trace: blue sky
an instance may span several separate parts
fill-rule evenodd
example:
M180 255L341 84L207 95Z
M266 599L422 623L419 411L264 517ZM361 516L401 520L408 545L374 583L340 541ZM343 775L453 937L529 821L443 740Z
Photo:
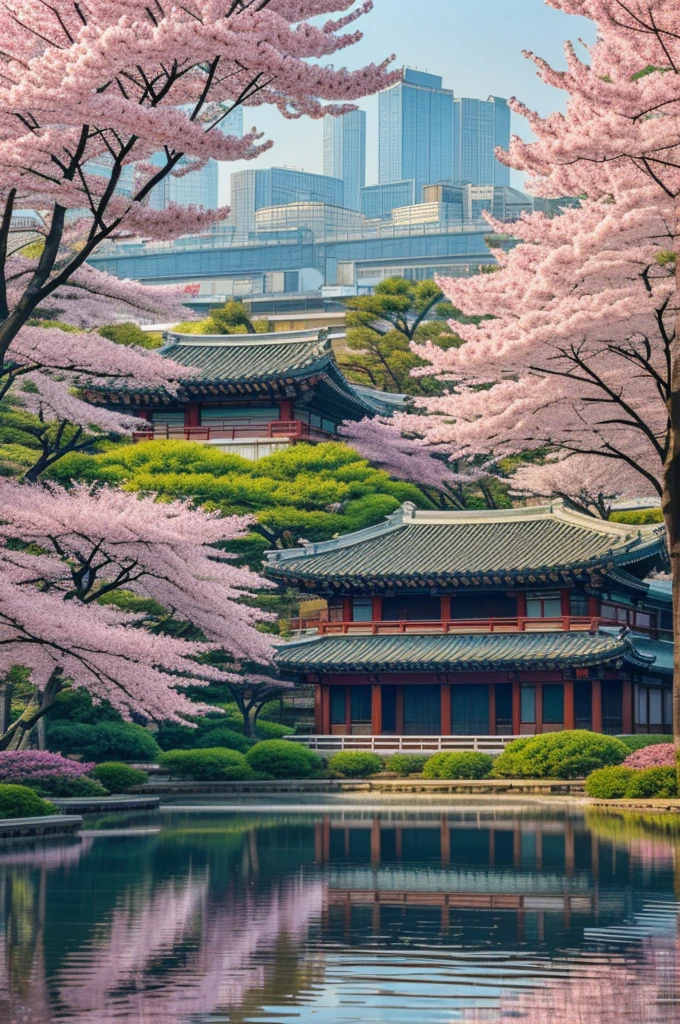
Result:
M543 0L374 0L374 11L360 20L365 39L342 54L335 63L354 67L395 53L395 66L408 65L443 76L445 86L458 95L486 98L489 94L515 96L544 115L563 106L562 93L547 87L537 78L533 64L522 57L522 50L529 49L558 66L564 66L562 47L565 39L593 41L594 25L585 19L570 17L545 5ZM322 169L322 123L309 120L287 121L270 108L245 108L244 127L254 124L274 140L276 146L257 161L222 166L220 174L220 202L229 202L229 173L245 166L288 165L320 173ZM377 99L373 96L360 103L368 116L367 177L368 184L377 181ZM513 131L527 138L525 123L513 116ZM515 175L513 183L521 187L522 175Z

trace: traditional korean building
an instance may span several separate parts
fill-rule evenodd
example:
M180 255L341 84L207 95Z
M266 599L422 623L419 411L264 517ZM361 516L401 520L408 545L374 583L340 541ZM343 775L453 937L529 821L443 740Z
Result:
M281 670L294 679L315 685L315 728L319 735L428 736L503 736L582 728L613 734L671 732L672 654L669 587L646 581L648 574L667 565L663 527L634 527L598 520L567 509L563 504L496 511L444 512L419 511L408 502L381 525L301 549L268 552L268 575L309 595L326 597L327 611L276 655Z
M298 441L314 442L335 439L338 424L344 420L356 420L375 415L391 415L394 410L406 408L406 396L384 393L350 383L340 371L327 330L309 330L251 335L191 335L168 332L161 354L193 370L175 395L160 389L113 388L107 391L85 391L89 400L118 410L122 407L149 421L149 429L135 434L135 439L184 439L213 444L253 459L264 456Z

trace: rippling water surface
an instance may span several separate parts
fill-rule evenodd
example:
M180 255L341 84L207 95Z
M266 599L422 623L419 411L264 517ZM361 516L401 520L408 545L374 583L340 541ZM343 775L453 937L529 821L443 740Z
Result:
M446 814L408 809L227 808L208 804L198 808L169 807L153 814L90 819L80 841L0 850L0 1024L210 1024L248 1022L319 1024L473 1024L518 1021L528 1024L667 1024L680 1021L680 827L664 817L624 817L535 807L504 813L491 806L450 808Z

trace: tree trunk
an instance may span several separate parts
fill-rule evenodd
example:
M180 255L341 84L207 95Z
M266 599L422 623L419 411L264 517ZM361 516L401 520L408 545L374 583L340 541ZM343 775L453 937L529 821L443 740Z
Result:
M0 735L4 734L10 726L11 718L11 708L13 689L12 682L6 681L0 691Z
M42 693L36 693L20 717L6 728L0 736L0 751L7 750L19 750L27 748L34 728L44 717L62 688L62 678L60 670L56 669L52 674Z
M672 603L674 654L673 697L673 734L680 771L680 354L676 340L672 369L672 391L670 403L670 437L669 452L664 469L663 510L672 574Z

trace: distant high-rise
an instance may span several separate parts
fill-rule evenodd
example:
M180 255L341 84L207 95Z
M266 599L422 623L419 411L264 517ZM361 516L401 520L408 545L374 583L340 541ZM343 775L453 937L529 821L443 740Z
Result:
M273 167L268 169L258 170L252 169L236 172L231 175L231 219L237 237L244 237L256 229L255 212L263 208L303 202L318 202L343 207L344 183L338 178L282 167Z
M510 141L510 111L506 99L491 96L486 100L467 98L455 98L453 104L453 181L476 185L497 185L508 186L510 182L510 171L496 159L494 151L497 146L507 149Z
M396 208L414 204L416 201L413 178L407 180L368 186L363 187L360 191L361 211L367 219L390 219L392 211Z
M167 175L152 191L149 204L153 209L164 209L171 203L182 205L197 205L207 209L218 209L218 173L219 165L217 161L210 159L203 168L180 176ZM225 134L241 138L243 134L243 110L241 106L236 106L219 125L219 130ZM164 166L165 154L159 153L153 156L151 162L159 166ZM179 161L178 169L184 167L192 161L183 158Z
M356 110L339 117L328 115L324 118L323 159L323 175L341 179L344 184L344 204L348 209L360 210L360 190L365 184L366 152L366 115L364 111Z
M453 180L453 91L442 88L442 78L409 68L403 68L402 80L379 94L379 183L387 183L412 179L415 184L415 201L421 202L423 187L430 183Z

